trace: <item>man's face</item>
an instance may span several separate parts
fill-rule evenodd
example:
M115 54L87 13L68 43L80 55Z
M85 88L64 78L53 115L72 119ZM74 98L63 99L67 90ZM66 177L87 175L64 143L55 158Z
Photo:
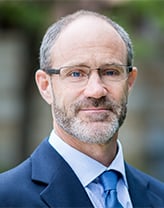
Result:
M96 143L103 144L109 141L116 133L126 117L126 108L128 92L128 84L127 80L117 81L116 82L112 81L108 84L104 84L96 70L92 70L86 85L81 87L77 84L67 83L62 80L59 75L53 75L51 78L52 98L52 109L55 126L57 126L72 136L84 142L91 143ZM52 68L57 68L63 66L68 66L84 64L94 69L106 63L112 63L126 65L126 60L127 54L125 44L121 38L111 26L105 22L96 18L90 17L83 17L69 25L62 33L59 37L52 51L52 59L53 61Z

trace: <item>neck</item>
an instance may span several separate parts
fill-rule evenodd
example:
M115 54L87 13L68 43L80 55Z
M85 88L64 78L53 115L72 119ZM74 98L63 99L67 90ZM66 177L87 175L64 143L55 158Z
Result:
M65 142L69 145L81 152L85 154L99 162L103 164L104 166L108 167L111 163L115 157L117 152L117 139L118 133L115 134L110 140L110 141L104 144L89 143L85 143L75 138L70 135L57 125L55 125L54 128L57 135Z

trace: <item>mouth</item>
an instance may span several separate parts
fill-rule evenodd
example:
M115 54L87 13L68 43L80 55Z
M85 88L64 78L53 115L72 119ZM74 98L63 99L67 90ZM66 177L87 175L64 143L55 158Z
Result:
M79 114L84 118L88 120L89 119L91 121L104 121L108 120L111 115L111 113L113 113L112 109L111 109L104 107L97 107L99 108L91 107L86 107L88 108L83 108L79 110Z
M112 112L114 111L110 108L102 107L96 107L98 108L92 107L86 107L88 108L84 108L80 109L80 111L88 113L86 112L90 113L89 112L95 113L93 112L97 113L101 113L102 111L102 113L112 111Z

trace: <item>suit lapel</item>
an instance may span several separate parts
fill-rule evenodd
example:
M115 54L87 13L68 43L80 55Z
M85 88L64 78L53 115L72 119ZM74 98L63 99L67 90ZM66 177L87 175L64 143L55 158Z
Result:
M157 204L155 202L161 203L162 205L162 202L160 198L154 193L150 190L149 189L149 182L146 176L147 175L141 174L141 172L135 169L127 164L125 164L126 173L129 189L130 199L131 197L132 203L134 208L136 208L141 207L139 208L148 207L153 207L155 208ZM156 204L155 206L153 205Z
M63 159L50 145L48 141L44 141L33 154L31 157L32 159L32 179L38 182L41 182L45 184L45 188L40 194L41 197L46 204L51 207L72 207L70 208L77 207L93 207L93 206L88 196L80 182L70 167Z
M93 207L84 189L72 170L71 170L69 166L63 164L60 168L61 171L56 174L52 181L49 185L44 191L41 195L44 200L51 206L49 207L72 207L70 208L77 207Z

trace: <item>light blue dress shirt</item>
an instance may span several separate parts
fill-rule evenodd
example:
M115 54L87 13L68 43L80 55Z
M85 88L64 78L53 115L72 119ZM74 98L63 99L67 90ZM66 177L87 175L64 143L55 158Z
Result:
M77 150L66 143L60 138L55 134L54 130L50 133L49 142L52 146L64 159L70 166L73 170L79 179L81 183L85 189L92 203L95 208L103 208L104 206L104 197L103 193L104 193L102 185L100 184L98 180L98 176L104 172L104 171L112 169L116 170L122 174L122 177L118 182L117 186L118 198L120 202L124 208L132 208L132 205L130 197L128 191L128 186L125 171L123 155L121 143L118 140L118 152L115 158L109 167L104 166L104 165L83 153Z

